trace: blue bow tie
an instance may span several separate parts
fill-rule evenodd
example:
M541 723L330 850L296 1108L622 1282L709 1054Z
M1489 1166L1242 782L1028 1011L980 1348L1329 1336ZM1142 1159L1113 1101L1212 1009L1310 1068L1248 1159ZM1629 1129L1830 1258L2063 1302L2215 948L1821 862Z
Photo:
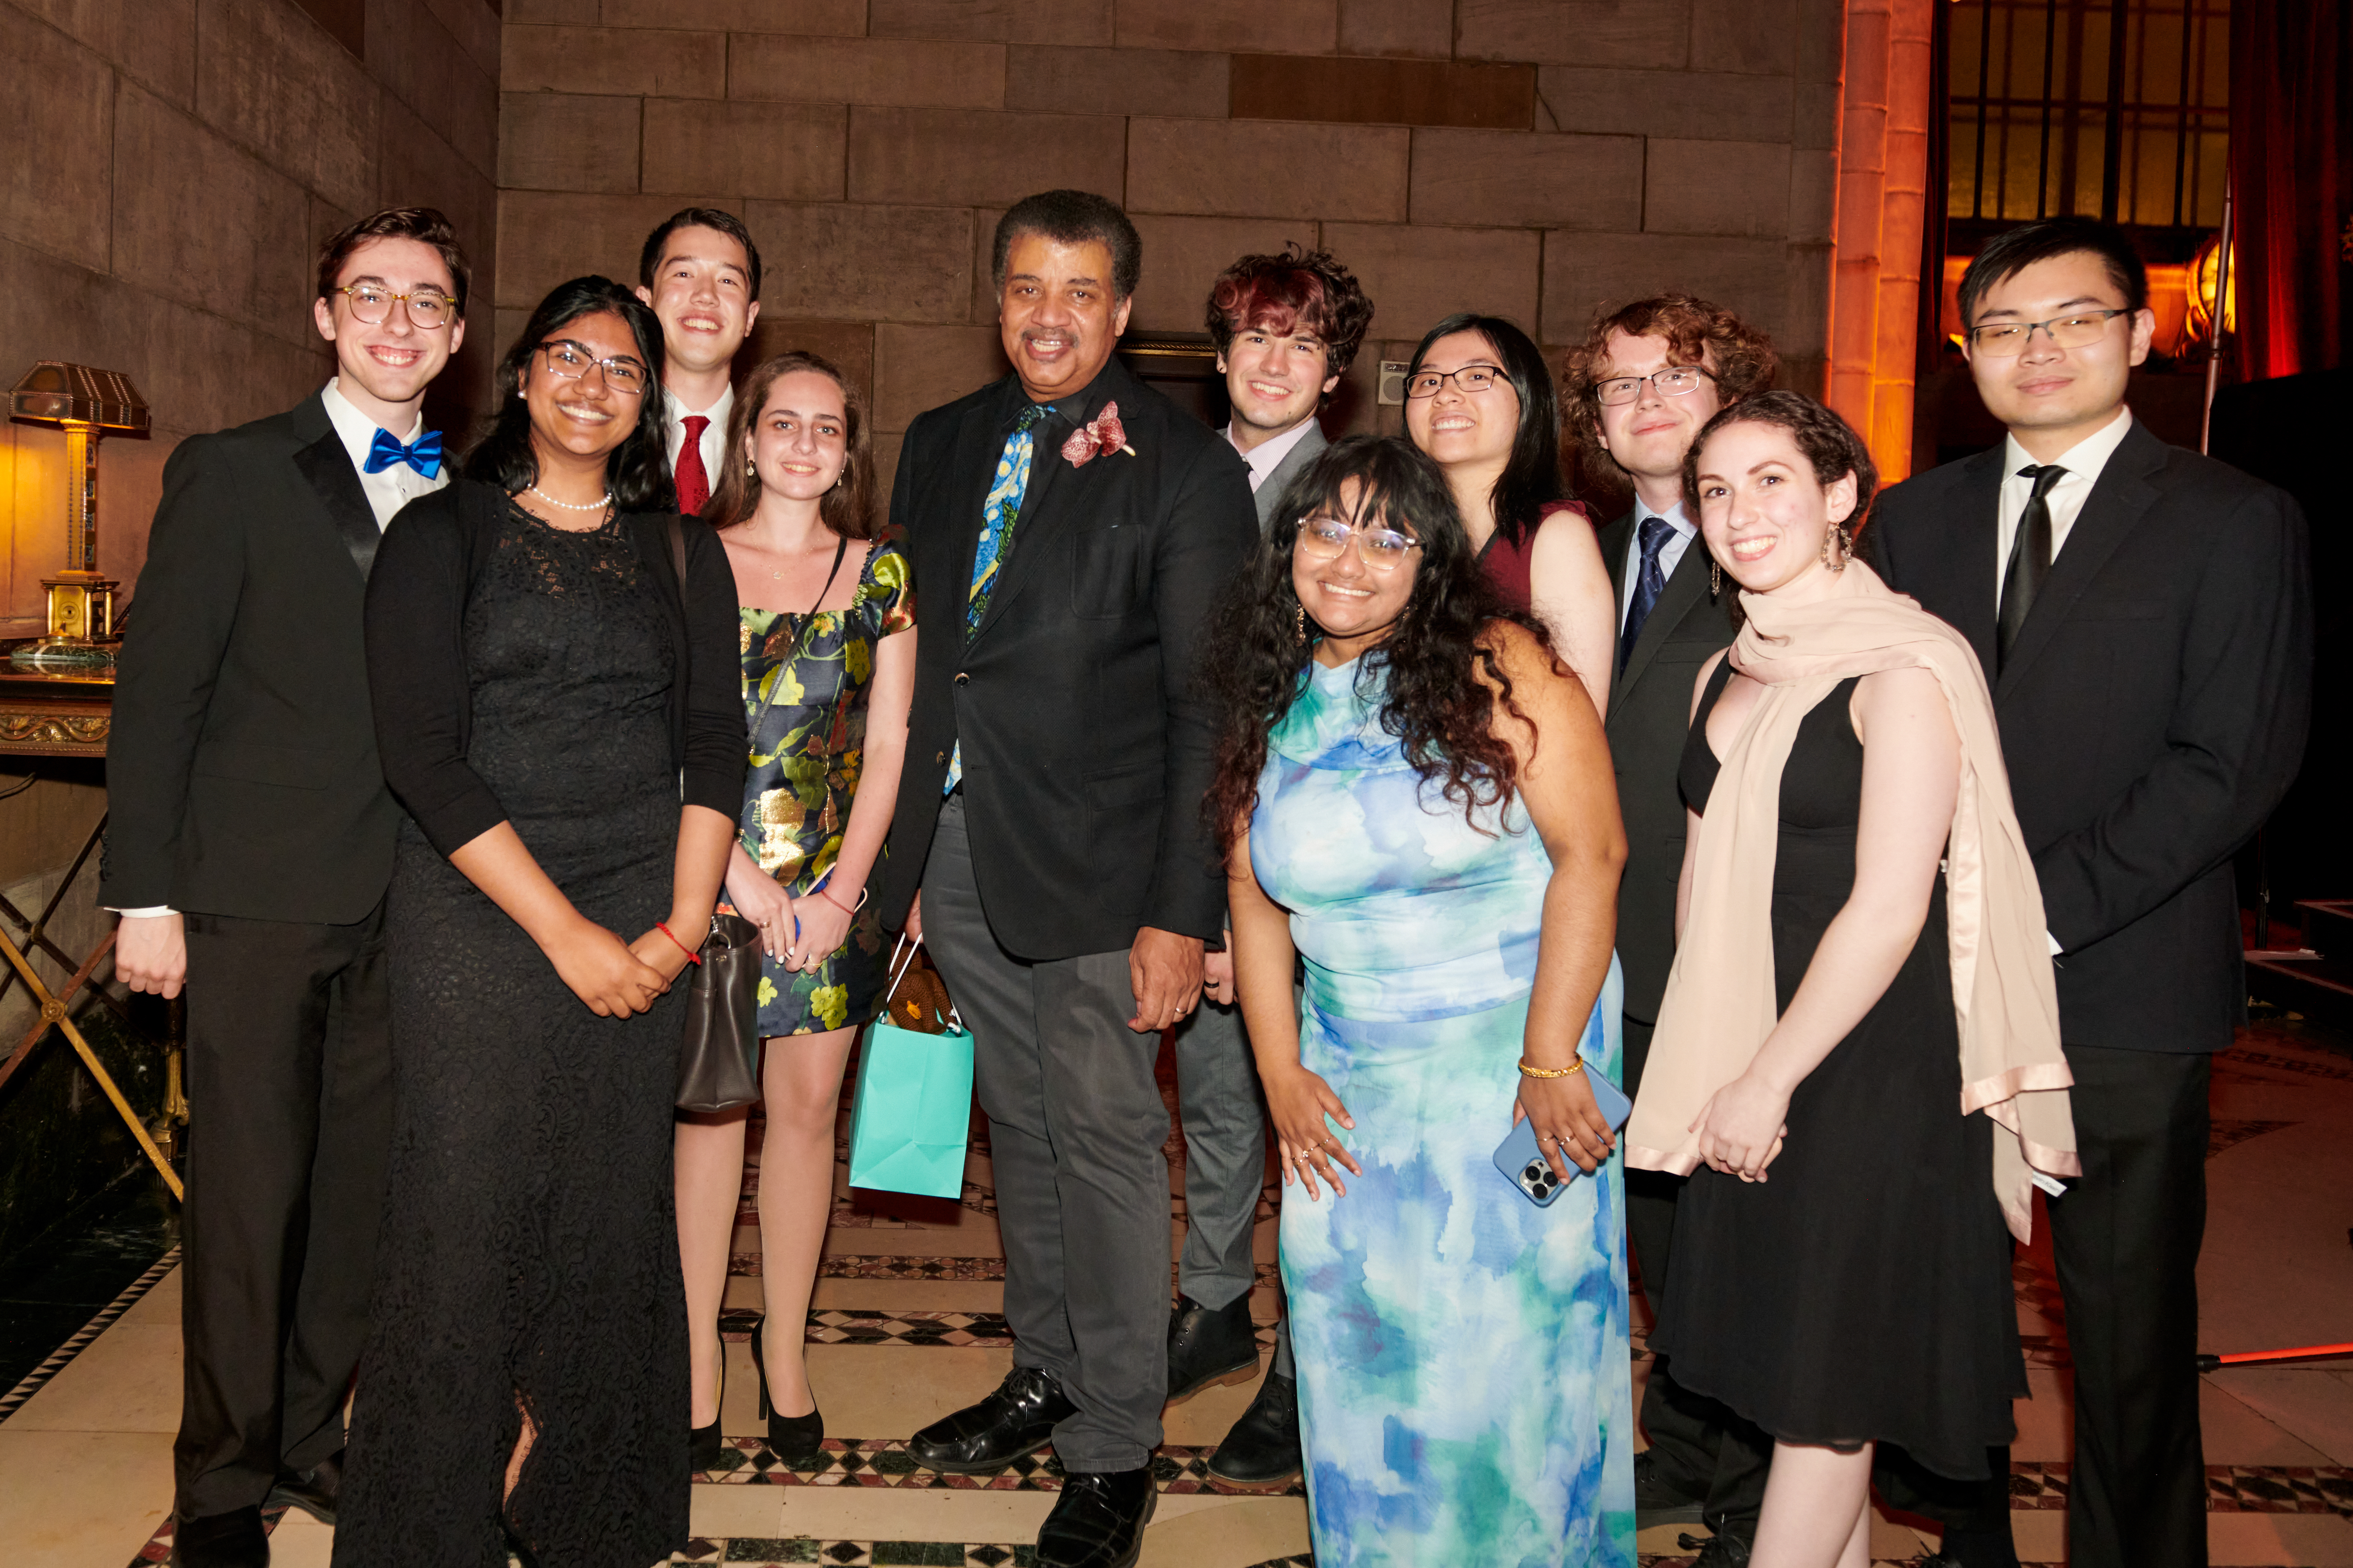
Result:
M442 465L442 437L439 431L427 431L412 444L405 445L385 430L379 428L375 433L364 469L365 473L375 474L401 463L406 463L426 479L438 478Z

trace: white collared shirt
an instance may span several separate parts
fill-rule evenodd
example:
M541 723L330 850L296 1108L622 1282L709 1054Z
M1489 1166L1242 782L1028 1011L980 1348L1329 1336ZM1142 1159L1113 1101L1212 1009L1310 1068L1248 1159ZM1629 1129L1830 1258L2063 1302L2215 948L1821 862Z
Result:
M1620 631L1623 634L1641 567L1641 523L1650 517L1660 517L1674 531L1661 549L1659 560L1662 578L1670 579L1699 531L1685 518L1683 506L1679 500L1670 511L1662 513L1652 511L1638 496L1634 502L1635 524L1628 542L1620 614Z
M1236 426L1229 422L1226 434L1227 439L1243 458L1248 466L1250 489L1254 494L1301 441L1316 420L1311 416L1291 429L1245 451L1236 438Z
M438 474L428 479L406 462L397 462L375 474L367 473L366 466L379 426L340 393L338 377L330 380L321 393L323 406L350 458L380 531L410 501L445 487L450 480L455 454L446 450ZM394 433L405 445L412 444L425 433L421 411L406 437Z
M2045 501L2051 514L2052 559L2054 563L2105 465L2132 426L2130 408L2122 406L2110 423L2054 459L2066 472L2046 493ZM2012 436L2005 437L2003 475L1999 498L1997 552L1993 563L1998 597L2006 573L2020 521L2032 492L2034 480L2020 477L2019 469L2035 463Z
M731 384L708 410L686 410L672 393L664 390L664 426L666 459L674 476L685 437L684 417L690 414L700 414L710 421L700 436L699 449L712 494L717 494L724 476L723 459L726 440L726 431L734 401L733 388Z

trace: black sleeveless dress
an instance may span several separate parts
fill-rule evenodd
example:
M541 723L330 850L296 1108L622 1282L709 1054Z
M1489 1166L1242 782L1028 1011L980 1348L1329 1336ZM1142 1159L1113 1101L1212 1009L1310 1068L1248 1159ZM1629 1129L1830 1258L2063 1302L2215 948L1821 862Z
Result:
M672 1107L685 984L627 1021L597 1016L571 992L531 938L408 823L404 823L389 895L396 1120L369 1347L360 1372L334 1562L338 1568L504 1568L511 1538L546 1568L646 1568L688 1542L688 1340L672 1199ZM509 505L466 608L461 635L473 716L466 761L492 790L533 857L584 916L632 940L669 912L681 806L666 706L677 671L659 585L620 521L580 533L552 529ZM526 1409L536 1438L511 1498L500 1494Z
M1987 1448L2014 1436L2011 1400L2027 1393L2010 1278L2009 1236L1991 1186L1991 1124L1984 1114L1959 1115L1960 1076L1942 878L1915 945L1881 1000L1792 1093L1786 1145L1760 1184L1700 1168L1680 1200L1664 1304L1651 1345L1670 1357L1677 1384L1716 1398L1778 1439L1810 1444L1894 1443L1936 1473L1968 1480L1987 1476ZM1804 717L1782 775L1771 918L1778 1007L1787 1009L1829 924L1852 892L1863 754L1849 713L1856 679L1845 680ZM1713 675L1685 747L1679 780L1686 802L1704 815L1719 769L1704 724L1730 675L1728 662Z

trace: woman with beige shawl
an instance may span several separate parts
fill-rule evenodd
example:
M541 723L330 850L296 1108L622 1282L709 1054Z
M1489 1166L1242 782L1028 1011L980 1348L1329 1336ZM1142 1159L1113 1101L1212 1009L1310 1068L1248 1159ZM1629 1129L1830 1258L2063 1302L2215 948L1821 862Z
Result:
M2026 1231L2031 1184L2075 1171L2041 897L2011 809L1986 683L1965 640L1850 558L1852 530L1867 512L1876 474L1860 437L1820 403L1782 391L1747 398L1710 421L1686 459L1686 490L1718 571L1736 583L1746 623L1733 647L1702 670L1680 782L1692 816L1679 906L1679 947L1626 1147L1630 1164L1691 1173L1652 1348L1671 1357L1678 1384L1718 1399L1777 1440L1752 1560L1757 1568L1867 1563L1872 1451L1887 1441L1939 1474L1982 1479L1988 1447L2012 1436L2011 1399L2025 1393L2003 1228Z

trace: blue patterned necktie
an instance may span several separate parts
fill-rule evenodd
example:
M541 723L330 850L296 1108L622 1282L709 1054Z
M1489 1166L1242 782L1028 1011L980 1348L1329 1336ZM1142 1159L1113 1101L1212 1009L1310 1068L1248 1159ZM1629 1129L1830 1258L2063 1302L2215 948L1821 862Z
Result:
M1033 427L1053 412L1051 405L1029 405L1024 407L1004 446L990 487L984 500L983 525L976 550L966 609L967 640L977 630L992 593L1009 537L1021 509L1031 470L1035 447ZM953 793L962 780L960 740L950 758L943 793Z
M1662 551L1676 532L1671 523L1659 516L1645 517L1640 526L1641 560L1620 645L1619 670L1622 674L1645 622L1664 591L1665 580L1662 563Z

